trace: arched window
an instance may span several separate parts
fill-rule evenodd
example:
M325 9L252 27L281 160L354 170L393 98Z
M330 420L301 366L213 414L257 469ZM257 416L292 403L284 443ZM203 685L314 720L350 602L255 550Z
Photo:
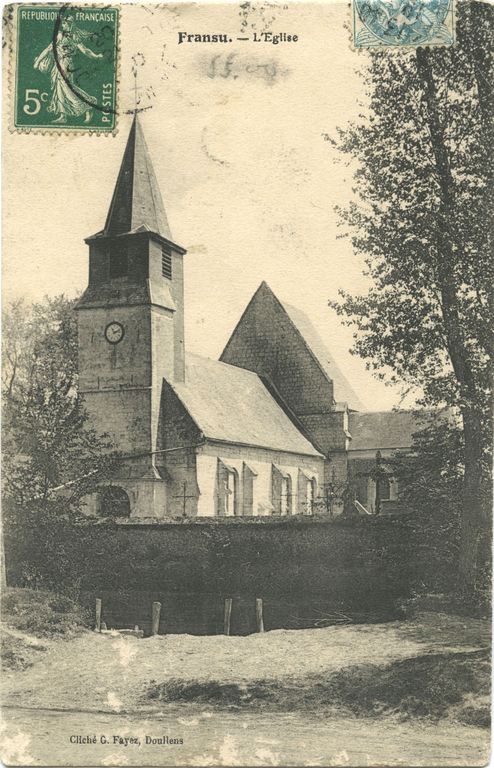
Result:
M317 495L317 481L314 476L299 468L298 479L298 484L299 514L312 515L315 510L315 503Z
M273 513L280 515L288 515L292 514L292 483L291 476L283 469L273 464L272 467L272 499Z
M257 476L257 472L245 462L243 462L242 473L242 514L247 516L253 514L255 493L255 480Z
M99 515L106 517L130 517L130 501L127 493L122 487L111 485L100 490L98 495L99 505Z
M221 516L233 516L238 514L238 474L237 470L220 459L218 459L217 476L217 514Z
M237 499L237 472L228 470L225 474L225 516L234 516L236 511Z
M291 515L292 490L292 482L290 474L284 474L281 479L281 494L280 515Z

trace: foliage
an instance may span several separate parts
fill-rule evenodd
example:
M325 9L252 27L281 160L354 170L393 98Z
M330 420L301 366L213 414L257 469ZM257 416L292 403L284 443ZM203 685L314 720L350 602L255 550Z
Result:
M70 524L82 518L81 501L84 495L94 490L97 484L111 472L116 456L112 454L110 442L87 426L87 419L82 400L77 391L77 328L73 302L61 296L31 306L19 300L6 309L4 318L3 349L4 364L3 371L4 519L5 532L22 539L34 531L33 547L43 552L45 558L55 557L61 573L70 571L70 562L65 561L60 545L65 535L72 536ZM37 565L39 558L23 563L27 583L39 586Z
M340 210L341 221L357 253L364 255L371 286L365 295L353 296L345 291L333 306L355 329L353 351L367 360L380 377L417 393L422 406L456 406L462 418L464 450L462 526L459 566L463 588L471 588L488 552L489 505L484 504L486 478L481 471L491 444L491 388L494 318L492 241L494 109L494 76L491 46L494 30L494 9L484 2L464 2L458 6L457 45L432 49L372 51L366 73L368 114L339 133L338 148L357 163L354 190L357 199L345 210Z
M390 472L398 481L401 502L412 514L408 520L411 554L417 561L415 588L419 591L450 591L454 586L461 543L462 493L465 465L465 455L464 438L459 419L454 420L450 414L442 412L432 421L414 435L414 452L408 455L398 454L386 463ZM487 565L479 570L475 584L476 605L487 605L489 601L490 574ZM486 455L483 475L485 479L482 491L487 505L491 494L488 459Z
M83 403L77 392L77 329L73 303L62 296L29 306L19 301L6 310L4 322L4 428L6 496L27 509L35 502L46 501L56 488L64 486L67 510L94 485L94 474L101 475L106 468L101 456L111 448L108 441L98 438L95 432L87 427Z
M2 596L1 615L3 621L16 630L32 634L37 637L49 637L57 635L70 635L82 628L90 626L91 617L88 611L66 596L49 591L12 588L8 588Z
M400 501L414 514L410 521L410 543L412 552L418 563L416 589L449 591L454 584L460 544L460 526L462 506L462 490L464 467L464 450L462 433L458 426L450 423L445 419L438 423L434 422L414 436L414 453L406 456L398 455L389 463L400 488Z
M5 590L2 596L1 611L2 621L5 625L2 633L1 662L3 669L24 669L34 663L46 649L45 645L34 638L69 637L89 626L92 619L88 611L67 597L48 591L11 588Z
M165 702L193 702L223 708L251 708L278 711L297 711L300 707L305 711L344 713L362 718L395 715L404 720L430 719L434 721L449 717L489 728L489 649L475 651L444 651L395 660L387 664L362 663L351 665L345 664L341 670L323 675L280 678L276 677L244 680L240 683L218 679L186 679L172 678L160 683L151 681L146 692L147 699ZM464 705L465 698L473 692L480 701L475 707Z
M339 149L359 162L354 178L357 200L340 214L357 252L364 255L372 286L366 295L355 297L343 292L343 302L332 305L357 328L354 351L394 383L422 389L425 404L457 403L461 391L451 362L443 282L450 281L454 299L476 385L472 394L483 402L490 389L488 362L492 349L494 307L492 289L493 276L491 215L493 199L493 174L491 110L494 72L489 76L491 42L494 30L492 9L481 3L464 3L459 8L458 45L427 51L427 63L434 79L437 113L443 130L444 148L449 162L453 197L444 210L442 169L438 167L431 132L431 116L423 74L415 51L371 52L367 78L369 105L368 117L340 132ZM439 236L442 231L448 239L448 275L444 274L444 244Z

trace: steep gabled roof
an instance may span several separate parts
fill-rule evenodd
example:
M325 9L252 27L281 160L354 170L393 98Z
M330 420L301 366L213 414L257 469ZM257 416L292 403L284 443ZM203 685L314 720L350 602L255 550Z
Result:
M99 235L114 236L139 231L147 231L157 234L169 241L172 239L161 195L140 122L136 113L133 121L110 206L104 229Z
M271 304L278 308L277 323L283 326L289 325L299 340L301 346L312 359L320 372L322 379L333 383L333 397L341 406L342 401L347 403L351 409L360 410L365 408L351 386L341 372L323 340L305 313L289 304L282 301L277 297L267 283L263 281L255 292L231 335L226 345L221 357L232 364L241 365L245 362L232 351L235 347L235 341L245 325L248 318L257 311L259 307L267 307ZM261 330L263 335L270 334L272 328L270 315L267 311L265 325ZM258 331L254 322L254 332ZM254 346L256 341L251 341Z
M186 355L186 369L185 382L172 381L168 383L204 436L209 439L266 448L271 450L317 456L322 456L311 443L306 439L272 396L257 374L235 366L194 355Z
M352 437L350 444L350 451L361 450L384 450L410 448L413 443L413 434L423 429L432 418L432 412L426 411L397 410L399 411L385 411L349 414L349 431Z
M307 316L303 311L284 302L280 302L291 321L298 331L306 344L312 352L323 369L327 377L332 380L334 389L333 396L339 403L346 402L350 409L363 410L364 406L347 380L340 370L325 343Z

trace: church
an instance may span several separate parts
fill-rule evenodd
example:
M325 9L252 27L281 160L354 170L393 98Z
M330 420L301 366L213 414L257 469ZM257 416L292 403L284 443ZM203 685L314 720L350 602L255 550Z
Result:
M131 518L142 522L197 517L341 515L349 487L357 513L373 514L377 483L367 470L375 463L377 451L384 460L396 451L409 449L419 425L412 411L364 413L359 398L341 372L305 313L281 301L265 282L261 283L233 330L219 361L187 354L184 336L184 247L174 241L139 118L135 114L104 228L85 240L89 247L89 284L77 305L78 327L79 387L92 428L109 436L120 459L114 477L87 500L87 511L93 515ZM383 477L378 490L383 509L395 509L399 491L393 477Z

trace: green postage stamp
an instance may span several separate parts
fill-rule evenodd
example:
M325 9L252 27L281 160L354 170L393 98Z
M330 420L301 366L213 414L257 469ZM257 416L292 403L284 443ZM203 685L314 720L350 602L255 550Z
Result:
M115 7L77 6L72 4L30 5L15 5L15 60L12 98L13 104L13 128L20 130L52 130L102 132L113 132L116 126L116 116L119 9Z

